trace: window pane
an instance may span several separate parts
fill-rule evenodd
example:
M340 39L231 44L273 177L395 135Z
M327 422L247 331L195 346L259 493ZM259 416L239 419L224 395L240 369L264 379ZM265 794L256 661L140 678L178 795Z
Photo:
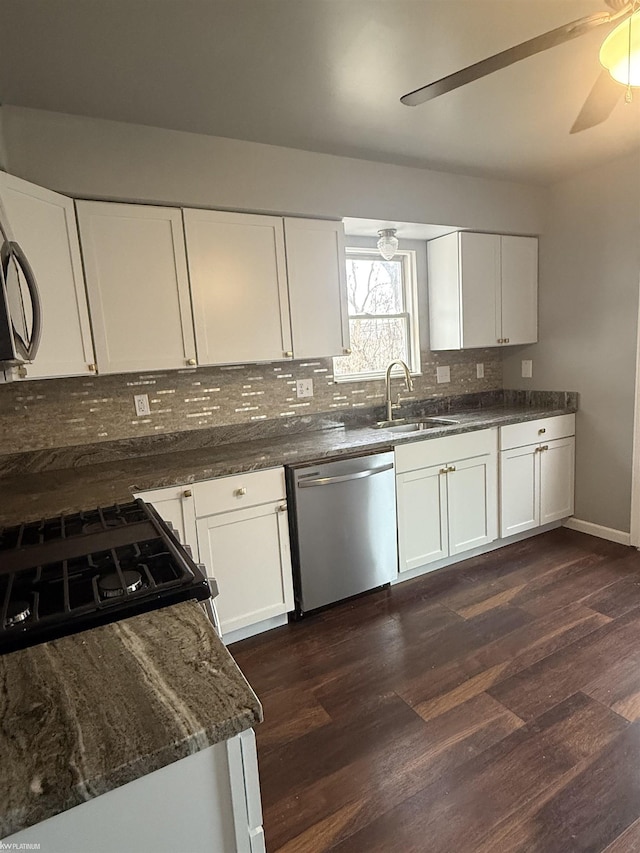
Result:
M385 319L350 319L351 347L352 355L334 359L334 373L338 376L384 371L390 361L400 358L408 362L406 322L403 318Z
M349 306L349 314L390 314L403 313L402 260L387 261L348 257L346 262L347 266L347 279Z

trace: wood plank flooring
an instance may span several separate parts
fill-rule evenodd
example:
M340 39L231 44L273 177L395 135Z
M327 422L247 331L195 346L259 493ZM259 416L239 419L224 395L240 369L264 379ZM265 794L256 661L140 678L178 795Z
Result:
M264 705L265 722L256 729L268 853L396 853L598 853L640 853L640 552L565 529L559 529L387 590L376 592L231 647L231 651Z

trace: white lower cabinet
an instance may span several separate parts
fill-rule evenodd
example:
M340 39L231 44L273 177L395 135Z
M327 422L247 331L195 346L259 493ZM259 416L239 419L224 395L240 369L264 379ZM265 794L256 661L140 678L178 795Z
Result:
M404 572L419 568L492 542L497 538L497 430L484 430L478 432L425 441L396 448L399 571Z
M162 519L170 523L177 531L181 542L190 546L194 559L199 562L199 552L196 528L195 508L192 488L188 486L179 486L152 490L135 494L134 498L141 498L146 502L152 504Z
M571 516L574 508L575 426L574 414L516 424L501 428L500 441L501 446L500 459L500 537L505 538ZM530 443L533 439L539 439L534 443Z
M27 849L28 844L51 853L119 853L124 850L139 853L169 853L186 850L201 853L264 853L265 849L254 731L250 729L224 742L207 748L5 838L3 843L7 849Z
M152 504L163 519L171 523L177 529L182 542L190 545L195 559L204 564L208 576L217 580L219 594L215 602L223 638L229 642L241 637L233 632L243 631L244 637L271 626L269 622L294 610L293 586L285 485L283 467L203 481L190 485L141 492L134 495Z
M217 605L223 638L228 641L239 638L230 636L244 628L249 635L251 626L256 626L256 632L276 617L285 617L293 608L293 587L285 486L283 468L277 468L197 483L193 486L197 516L197 535L201 558L211 576L216 578L219 590Z

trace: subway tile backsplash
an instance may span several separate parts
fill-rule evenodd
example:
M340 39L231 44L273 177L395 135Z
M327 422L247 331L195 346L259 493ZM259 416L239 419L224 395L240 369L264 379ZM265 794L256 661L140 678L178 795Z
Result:
M384 382L380 380L335 383L333 375L333 363L331 358L290 362L194 368L176 371L24 381L0 386L0 434L2 438L1 454L76 445L278 418L379 406L384 402ZM393 378L393 396L412 401L503 388L501 354L493 349L477 351L422 354L422 375L414 378L414 392L408 395L400 378ZM149 394L151 415L136 417L133 394ZM303 399L296 398L297 379L313 379L314 397ZM451 383L436 384L436 367L440 365L451 365ZM484 363L484 379L476 379L476 362Z

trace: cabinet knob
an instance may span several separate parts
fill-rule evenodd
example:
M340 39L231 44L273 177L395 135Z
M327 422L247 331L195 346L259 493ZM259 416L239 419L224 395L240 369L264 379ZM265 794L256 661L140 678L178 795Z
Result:
M510 341L510 339L509 338L505 338L503 342L508 344Z
M189 366L196 366L197 362L195 358L190 358L186 360L186 364Z
M440 469L439 474L446 474L448 469L445 467Z
M349 348L344 348L343 351L344 355L350 355L352 354L352 350Z
M541 447L541 451L547 451L549 448L549 446L547 445L545 445Z
M88 364L87 367L89 371L90 372L95 373L97 372L97 368L96 364Z
M283 504L278 507L278 511L281 512L286 512L287 510L287 504Z
M497 339L497 343L502 344L504 341L504 339L500 338L501 339Z
M289 358L293 357L293 351L285 351L283 354L284 357Z
M191 498L193 493L192 494L192 490L185 490L183 493L183 497L186 498Z
M234 494L236 497L240 497L246 495L247 491L246 487L241 487L234 490Z
M538 430L538 434L541 435L546 433L546 428L541 428Z
M454 466L449 466L447 469L448 472L454 472L456 471L456 467Z

